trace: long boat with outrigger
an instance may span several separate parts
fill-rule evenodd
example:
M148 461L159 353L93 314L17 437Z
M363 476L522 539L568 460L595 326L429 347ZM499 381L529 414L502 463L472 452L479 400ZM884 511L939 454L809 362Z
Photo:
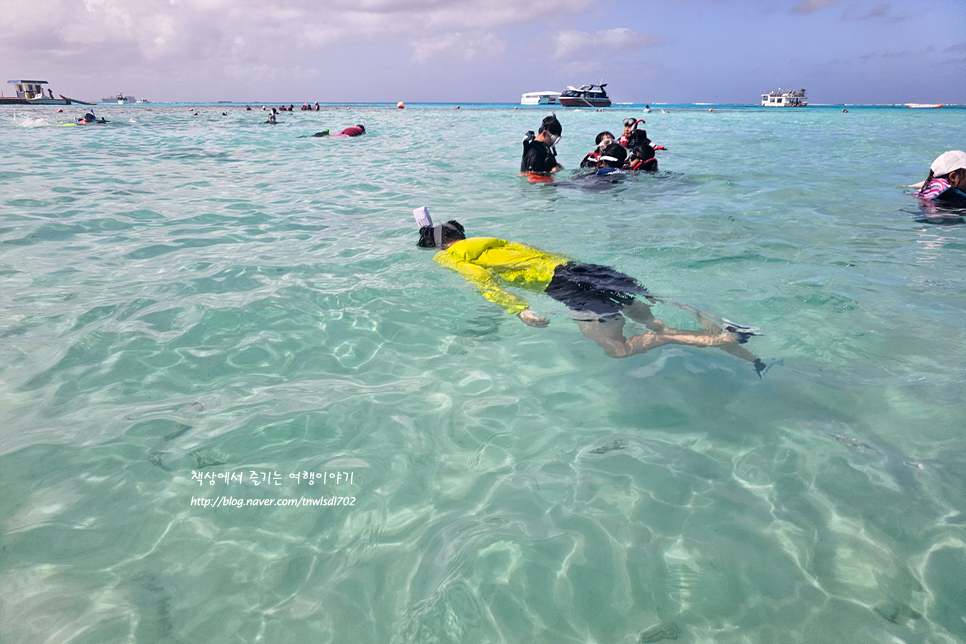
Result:
M50 83L43 80L8 80L7 84L13 84L15 88L13 97L5 97L0 92L0 105L91 105L96 105L96 102L87 102L60 95L60 98L55 98L51 89L43 87Z

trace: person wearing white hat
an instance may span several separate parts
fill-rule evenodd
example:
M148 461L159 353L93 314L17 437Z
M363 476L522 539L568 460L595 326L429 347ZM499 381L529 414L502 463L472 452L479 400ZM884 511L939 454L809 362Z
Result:
M966 152L958 150L952 150L942 154L931 164L929 173L921 188L915 195L918 199L945 201L966 205Z

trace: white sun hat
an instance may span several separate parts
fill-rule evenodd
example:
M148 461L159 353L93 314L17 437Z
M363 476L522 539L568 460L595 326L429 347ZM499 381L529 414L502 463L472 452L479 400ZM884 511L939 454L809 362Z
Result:
M944 176L954 171L962 169L966 169L966 152L958 150L952 150L944 153L937 158L930 167L934 177L940 177Z

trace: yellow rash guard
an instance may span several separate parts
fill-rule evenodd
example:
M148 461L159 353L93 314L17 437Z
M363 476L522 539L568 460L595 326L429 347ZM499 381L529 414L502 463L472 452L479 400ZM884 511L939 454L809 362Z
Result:
M528 301L503 289L503 284L533 291L542 292L552 280L555 267L574 261L570 257L548 253L537 248L496 238L479 237L462 240L439 252L434 257L434 261L445 267L455 271L475 286L482 296L512 314L517 314L528 308Z

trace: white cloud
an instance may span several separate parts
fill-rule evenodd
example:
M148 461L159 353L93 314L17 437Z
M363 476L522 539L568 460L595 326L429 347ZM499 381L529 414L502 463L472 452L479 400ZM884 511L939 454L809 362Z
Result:
M444 57L466 61L499 58L506 50L506 44L493 34L482 34L466 36L457 32L437 37L420 39L412 43L414 51L410 63L423 64L433 59Z
M134 46L145 62L171 57L192 60L209 54L229 65L235 61L232 56L261 57L258 62L273 64L279 56L296 58L299 50L314 50L338 44L391 39L417 39L414 60L424 60L435 52L459 52L462 57L493 55L506 49L496 36L482 34L523 25L552 16L559 19L578 14L596 6L601 0L271 0L82 0L38 0L29 4L5 0L0 16L0 32L6 34L0 44L0 56L24 47L36 49L39 42L51 50L65 49L72 53L110 59L112 51L125 53L116 63L137 64L130 57L131 47L119 47L123 43Z
M806 15L811 14L824 8L838 4L839 0L800 0L791 10L793 13Z
M640 32L636 32L626 28L616 28L592 33L577 31L567 31L558 33L556 40L555 57L559 59L583 56L588 57L595 57L603 51L618 52L631 52L661 45L664 41L659 37Z

